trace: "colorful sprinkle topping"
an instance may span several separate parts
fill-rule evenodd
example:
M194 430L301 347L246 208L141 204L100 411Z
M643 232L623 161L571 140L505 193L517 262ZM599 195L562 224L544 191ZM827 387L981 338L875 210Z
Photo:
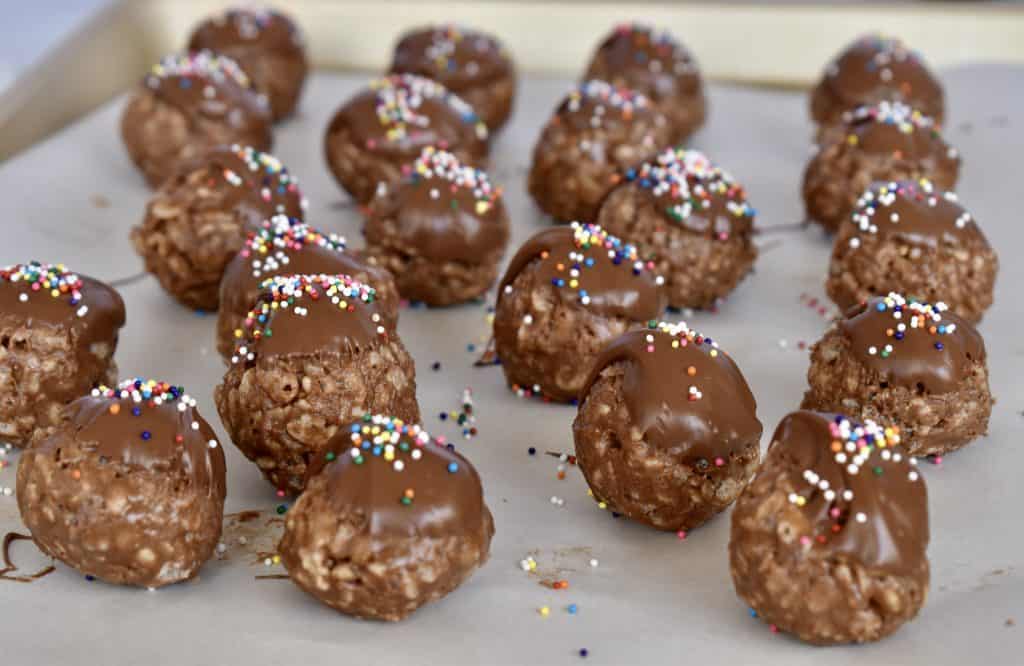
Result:
M938 136L933 119L919 111L901 102L884 100L873 105L864 105L844 113L844 120L847 124L856 125L864 123L872 123L896 126L902 134L910 134L917 130L927 130L932 131L934 135ZM856 144L857 137L852 134L847 139Z
M332 234L326 235L304 223L293 223L292 219L282 215L277 215L263 222L260 231L249 233L245 244L240 252L241 257L248 258L252 276L259 278L266 273L282 271L289 263L289 252L298 252L309 246L315 246L342 254L346 249L346 242L343 237Z
M425 51L425 55L431 62L437 71L451 73L458 71L460 65L456 56L459 46L467 46L471 52L485 56L491 53L497 53L504 57L505 51L495 40L488 36L453 24L446 24L437 27L431 34L431 40ZM480 64L474 60L470 60L463 65L466 73L471 76L476 76L481 70Z
M433 179L445 181L450 185L446 189L454 192L459 189L472 191L475 199L475 212L481 216L490 210L502 194L502 188L492 186L487 173L480 169L462 164L456 156L449 152L430 146L424 149L419 157L412 165L403 168L406 177L414 182ZM433 189L430 196L435 199L440 198L442 192L438 189Z
M944 201L959 205L957 195L952 192L939 190L928 179L920 179L915 182L904 181L900 182L876 183L861 196L852 215L852 221L862 233L876 235L879 231L879 224L892 225L899 225L901 221L898 213L894 211L886 213L899 199L911 200L926 204L929 208L934 208ZM952 222L956 230L964 229L974 219L969 212L963 210ZM855 236L848 242L854 250L862 244L860 238Z
M949 308L942 302L931 304L906 297L891 291L887 296L868 306L880 313L889 313L894 322L892 326L885 331L886 337L892 341L880 347L872 345L867 349L867 353L872 356L878 355L882 358L887 358L897 351L893 343L897 344L905 338L908 329L918 329L926 331L936 337L933 347L940 351L945 347L940 340L942 336L953 334L956 330L956 323L943 323L943 313Z
M192 87L194 79L206 79L218 83L229 80L244 88L251 88L252 84L248 76L233 59L204 49L196 52L165 55L152 69L145 82L147 86L154 89L159 87L165 79L174 77L179 79L178 85L184 88ZM206 87L202 93L207 96L216 95L216 89Z
M567 99L567 110L574 113L580 111L586 103L597 104L593 111L592 124L599 126L601 121L601 117L605 115L607 109L618 110L624 119L630 119L636 110L645 109L651 105L646 96L629 88L614 86L604 80L590 79L570 92Z
M653 74L664 74L666 62L671 63L672 73L679 75L690 74L697 71L691 55L669 31L638 23L627 23L616 25L613 34L613 39L628 39L633 48L631 52L632 64L648 69Z
M922 60L917 52L908 48L900 39L881 35L867 35L860 38L849 50L867 49L875 52L865 65L866 71L875 73L880 81L888 83L893 80L894 76L891 65L902 62L921 63ZM836 77L840 72L839 63L837 59L831 63L827 70L827 76Z
M380 123L386 130L386 136L389 141L401 141L413 136L423 128L429 127L431 123L430 117L420 111L425 99L438 99L454 111L464 123L472 125L478 138L485 141L488 136L488 130L471 106L439 83L430 79L410 74L397 74L371 81L370 88L376 95L376 114Z
M121 403L129 399L134 405L129 412L132 417L141 417L143 413L142 406L157 407L163 404L173 404L180 413L196 407L197 401L184 391L184 387L151 379L131 378L118 383L116 388L107 387L102 385L92 390L91 396L111 401L108 410L111 415L121 414ZM144 442L150 442L154 438L150 430L139 430L139 439ZM192 420L188 427L193 431L200 431L201 425L198 420ZM185 440L185 436L179 433L174 436L173 443L182 444ZM216 439L209 439L206 445L212 449L219 445Z
M301 195L298 182L278 158L268 153L259 151L251 147L233 144L230 149L240 160L244 162L250 173L257 177L260 190L259 196L265 202L270 204L275 196L281 196L290 193ZM230 169L225 169L223 174L225 181L236 187L243 185L247 181ZM304 210L307 206L307 201L302 197L301 205Z
M0 270L0 280L12 284L21 284L27 289L18 296L21 303L28 303L33 292L46 294L55 299L65 299L70 307L77 307L75 313L78 318L85 317L89 310L88 306L82 303L83 299L81 289L84 283L79 276L68 271L64 264L49 264L33 261L28 263L11 265Z

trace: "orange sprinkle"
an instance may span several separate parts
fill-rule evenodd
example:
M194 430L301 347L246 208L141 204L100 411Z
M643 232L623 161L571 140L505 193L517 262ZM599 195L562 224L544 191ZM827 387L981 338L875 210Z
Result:
M118 414L120 410L120 405L115 403L116 404L112 404L109 408L109 413L113 414L114 415Z
M697 371L695 367L696 366L689 366L687 370L687 374L690 376L695 376Z
M71 472L72 479L78 480L81 478L81 474L80 470L76 469Z

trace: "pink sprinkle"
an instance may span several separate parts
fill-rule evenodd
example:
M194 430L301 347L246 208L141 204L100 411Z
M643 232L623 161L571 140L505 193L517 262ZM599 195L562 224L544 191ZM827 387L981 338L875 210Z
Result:
M839 517L840 513L840 510L836 507L832 507L834 508L830 509L829 514L831 517L835 518Z
M943 457L941 456L933 456L931 460L934 465L941 465L943 461Z
M720 457L716 457L714 461L715 465L719 467L723 466L725 463L724 459Z
M806 536L801 536L799 540L801 544L805 546L810 545L811 541L810 537Z
M778 627L774 624L773 624L769 626L769 630L773 633L778 633Z
M655 349L653 345L649 345L646 347L646 351L650 353L652 353L656 350Z
M686 531L682 530L677 531L677 536L679 540L685 540L687 535Z

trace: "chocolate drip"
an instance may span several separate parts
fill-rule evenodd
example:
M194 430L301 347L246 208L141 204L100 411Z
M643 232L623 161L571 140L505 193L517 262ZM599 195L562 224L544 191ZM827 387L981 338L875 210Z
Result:
M892 183L875 183L861 199L853 216L853 222L861 231L860 238L874 236L881 240L891 237L910 244L932 247L943 245L968 245L989 248L989 243L972 217L958 201L954 194L937 189L927 180L917 181L906 180Z

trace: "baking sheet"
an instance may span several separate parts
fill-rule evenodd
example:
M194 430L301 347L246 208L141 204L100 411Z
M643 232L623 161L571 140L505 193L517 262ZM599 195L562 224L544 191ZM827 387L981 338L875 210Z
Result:
M515 398L506 388L499 368L472 368L488 332L485 305L403 310L399 330L417 363L420 402L428 430L453 438L480 471L497 528L490 562L459 590L398 626L352 620L320 605L286 580L254 578L283 571L261 561L272 548L278 498L252 465L225 439L211 396L224 370L214 350L214 319L177 306L149 277L121 286L129 314L116 357L123 375L150 376L185 385L221 435L229 461L227 513L261 510L227 520L226 553L203 568L199 580L151 592L91 582L58 562L56 572L33 583L0 582L0 660L7 664L561 664L574 662L585 647L593 664L746 663L770 664L845 663L874 659L884 663L1018 664L1024 645L1024 537L1021 532L1024 384L1024 313L1017 289L1024 281L1024 266L1011 254L1023 241L1017 195L1024 98L1021 68L987 66L943 72L952 109L947 137L965 154L960 193L1003 258L995 304L982 326L989 348L992 388L998 399L988 436L938 466L923 464L931 500L931 595L919 618L885 641L870 646L817 649L769 632L734 595L727 562L728 514L681 539L614 518L594 505L576 468L558 481L555 460L526 450L570 451L573 408ZM720 341L744 371L756 395L767 440L781 416L797 406L805 388L806 350L827 324L806 299L821 296L829 245L818 230L768 229L802 219L799 184L811 133L803 94L712 85L709 126L692 141L746 183L764 233L757 270L717 313L696 313L689 322ZM142 268L128 241L128 229L139 220L149 192L123 150L117 131L122 100L117 100L0 167L0 264L27 260L64 261L81 272L112 281L134 275ZM311 202L309 222L349 236L352 246L361 246L359 213L346 201L322 162L321 133L335 107L365 82L361 75L316 74L310 81L299 115L279 128L275 152L297 173ZM524 177L538 130L570 83L565 79L524 80L516 114L493 146L493 178L505 186L513 224L512 249L545 224L525 193ZM479 435L467 441L437 414L457 409L465 386L472 387ZM27 541L11 547L22 574L48 564ZM0 495L0 532L22 530L14 497ZM14 486L17 453L0 472L0 487ZM538 583L545 577L568 579L569 589L555 591ZM518 565L531 554L544 576L526 574Z

